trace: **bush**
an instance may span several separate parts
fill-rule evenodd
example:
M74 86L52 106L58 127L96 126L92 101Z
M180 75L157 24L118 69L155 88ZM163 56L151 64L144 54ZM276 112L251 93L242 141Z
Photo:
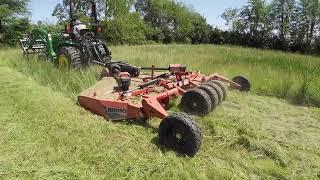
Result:
M16 44L20 41L19 40L23 35L24 34L30 31L31 27L29 19L25 18L21 18L23 19L15 19L6 24L4 30L2 34L0 32L0 43L6 44L11 46L18 45Z
M114 19L104 21L104 24L106 31L104 32L107 40L111 43L114 44L142 44L146 43L146 39L145 35L148 29L146 25L140 17L141 16L137 13L131 13L127 15L115 17Z

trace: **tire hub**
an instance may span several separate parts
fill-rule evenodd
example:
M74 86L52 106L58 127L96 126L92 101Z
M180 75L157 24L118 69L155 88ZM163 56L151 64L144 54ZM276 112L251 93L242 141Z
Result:
M67 69L69 67L69 63L68 59L65 55L61 54L63 55L60 55L58 60L59 62L59 69Z
M192 104L193 108L195 108L199 105L195 102Z
M178 141L181 141L183 137L184 136L180 133L176 133L175 136Z

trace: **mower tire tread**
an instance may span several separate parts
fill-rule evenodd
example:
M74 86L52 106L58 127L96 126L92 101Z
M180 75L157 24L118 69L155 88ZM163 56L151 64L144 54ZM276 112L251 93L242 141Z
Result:
M80 50L74 47L68 47L69 51L71 55L71 65L70 63L71 68L77 69L82 67L81 52Z
M223 101L224 97L222 89L216 84L214 83L208 83L204 84L207 85L213 88L216 92L218 96L218 104L221 104Z
M197 88L188 91L184 94L181 100L181 104L180 104L184 112L185 112L192 115L205 116L209 114L211 110L212 106L212 103L209 95L203 90Z
M70 60L69 65L70 63L70 68L74 69L78 69L82 68L83 65L81 57L81 51L75 47L61 47L58 52L58 56L62 54L63 54Z
M225 85L222 81L216 80L212 80L214 81L210 81L209 83L213 83L219 86L221 89L223 93L223 100L225 101L228 95L227 89Z
M111 64L110 67L110 72L114 75L116 74L116 70L117 71L121 72L121 67L117 64Z
M203 85L198 88L206 92L209 96L211 100L212 106L211 110L214 110L218 104L219 103L219 99L217 98L219 98L216 92L211 86L207 85Z
M249 80L246 77L242 76L237 76L233 78L232 81L242 86L241 87L239 90L243 92L249 92L251 88L251 84Z
M199 127L195 122L188 114L182 113L174 113L166 118L162 121L159 127L159 143L167 148L172 148L179 153L192 157L199 151L201 145L202 137L201 129ZM181 139L177 139L177 133L182 133Z

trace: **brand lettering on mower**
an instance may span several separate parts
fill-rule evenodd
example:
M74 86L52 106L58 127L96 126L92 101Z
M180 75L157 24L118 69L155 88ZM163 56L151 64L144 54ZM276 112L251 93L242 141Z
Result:
M128 113L128 109L120 108L106 108L105 110L108 117L109 118L112 120L121 120L126 118Z
M127 109L123 109L113 108L107 108L107 113L109 114L110 113L123 114L127 114Z

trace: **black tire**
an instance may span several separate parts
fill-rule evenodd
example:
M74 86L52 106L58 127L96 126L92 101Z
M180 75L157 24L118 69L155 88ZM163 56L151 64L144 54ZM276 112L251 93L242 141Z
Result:
M66 57L68 60L69 61L68 64L69 67L66 68L79 69L83 67L83 64L81 58L81 51L75 47L60 47L57 54L58 60L58 65L60 68L59 63L59 57L62 55L66 56Z
M233 78L232 81L242 86L241 87L239 90L242 91L246 92L250 91L251 87L250 81L246 78L242 76L237 76Z
M209 114L211 110L212 103L210 98L208 94L204 91L200 89L194 89L190 90L183 95L181 102L181 106L184 112L185 112L192 115L205 116Z
M219 86L221 89L223 93L223 101L225 101L228 95L227 89L224 83L218 80L212 80L214 81L210 81L209 83L213 83Z
M214 83L205 83L205 85L207 85L213 88L216 92L218 96L218 104L221 104L222 103L224 98L222 89L216 84Z
M117 64L111 64L110 67L110 69L109 69L112 74L115 75L119 73L120 71L121 73L121 67Z
M218 104L219 103L219 99L217 98L219 98L216 92L211 86L207 85L203 85L198 88L206 92L209 96L212 104L210 105L212 105L211 110L214 110Z
M111 62L111 58L112 60L111 56L106 55L106 57L105 55L102 59L103 62L101 63L108 64L106 63Z
M162 121L159 127L159 138L160 144L167 148L171 148L180 153L192 157L197 153L200 148L202 139L201 130L198 126L193 120L190 116L184 113L176 113L169 116Z
M130 87L131 83L131 79L129 78L125 78L127 79L121 79L120 84L121 82L121 90L124 91L128 91Z

